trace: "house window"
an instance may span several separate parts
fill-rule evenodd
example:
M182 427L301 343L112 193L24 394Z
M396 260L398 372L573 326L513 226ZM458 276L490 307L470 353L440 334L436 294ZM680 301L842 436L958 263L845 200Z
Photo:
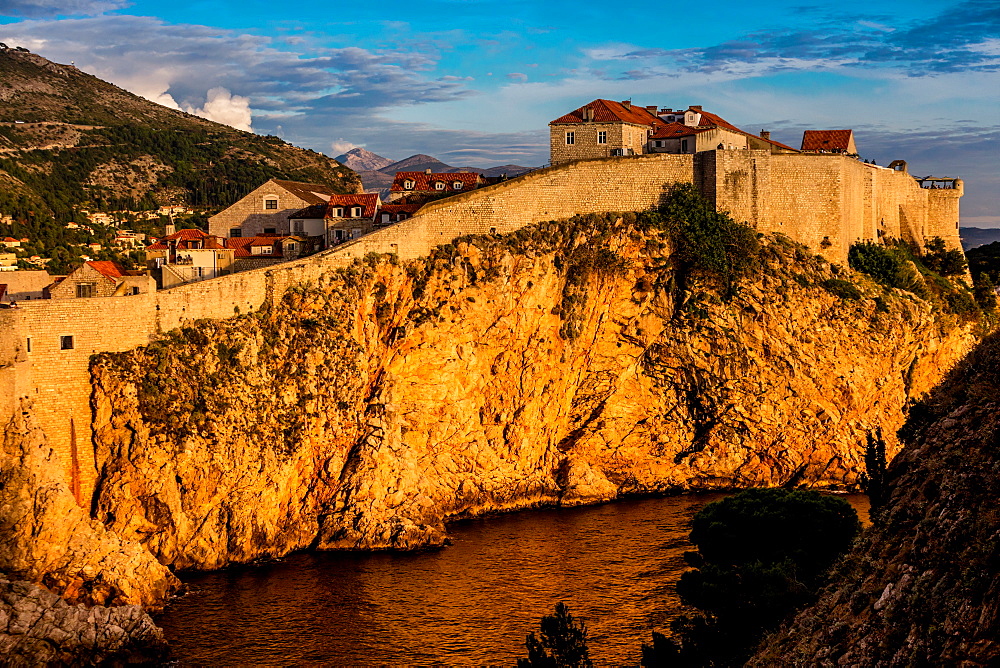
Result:
M405 190L411 190L415 187L415 182L412 180L406 180L403 185Z
M434 186L435 190L444 190L445 188L445 183L439 181L434 183Z
M278 210L278 199L274 198L266 198L265 201L265 210Z
M287 243L284 248L285 249L283 250L295 252L297 248L295 243Z
M454 181L452 185L454 190L461 190L464 186L463 182L459 181Z
M607 131L598 131L597 144L607 144Z
M353 207L351 213L352 217L361 217L362 213L362 208L360 207Z
M381 223L386 224L390 222L390 214L386 213L382 213L381 216Z
M60 350L70 350L74 349L74 338L71 334L67 336L60 336Z
M333 217L337 217L338 218L343 217L344 213L344 209L340 207L338 207L333 209Z
M295 220L293 223L294 234L300 235L304 233L304 220Z
M95 288L95 284L91 283L78 283L76 286L76 298L89 298L94 296Z
M242 236L242 232L241 228L231 228L229 231L229 238L239 238Z
M276 228L264 228L263 230L263 234L275 234L276 232Z
M682 139L681 142L681 151L685 153L688 151L688 140L686 139Z
M574 145L575 143L575 132L566 132L566 137L565 135L567 145Z

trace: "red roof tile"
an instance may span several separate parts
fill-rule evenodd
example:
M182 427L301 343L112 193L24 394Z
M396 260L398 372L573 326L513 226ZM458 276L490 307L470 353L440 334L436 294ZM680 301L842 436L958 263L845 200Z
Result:
M593 113L592 121L605 123L612 122L621 122L642 125L657 126L664 122L642 106L602 99L598 99L578 109L551 122L550 124L560 124L583 123L585 118L584 110L589 108Z
M846 130L810 130L804 131L801 150L806 151L847 151L849 147L852 134L852 130L848 129Z
M84 263L97 271L102 275L109 279L114 280L121 278L125 275L125 270L118 263L111 261L91 261Z
M658 127L651 138L656 139L666 139L690 136L707 131L711 128L695 128L679 123L675 122Z
M397 172L390 190L392 192L446 192L453 193L474 190L482 184L483 180L479 174L466 172L441 173L411 172ZM403 187L403 183L407 180L414 180L414 187L409 189ZM446 186L440 190L434 187L434 182L443 182ZM458 190L452 186L459 181L463 186Z
M283 236L266 236L244 237L234 237L226 239L226 247L235 250L234 258L257 257L263 257L259 255L254 255L251 251L251 246L272 246L272 249L279 242L290 237L287 235ZM277 251L272 253L271 257L281 257L280 249L276 249Z
M382 205L381 210L382 212L391 214L398 213L402 213L415 214L423 205L419 203L394 203L392 204L386 204Z
M172 240L176 239L180 240L199 239L209 236L208 234L198 229L182 229L172 234L164 237L160 240Z
M325 218L334 218L332 209L336 207L348 207L359 206L363 207L362 217L367 218L373 218L376 214L380 200L378 193L365 193L361 194L335 194L330 197Z

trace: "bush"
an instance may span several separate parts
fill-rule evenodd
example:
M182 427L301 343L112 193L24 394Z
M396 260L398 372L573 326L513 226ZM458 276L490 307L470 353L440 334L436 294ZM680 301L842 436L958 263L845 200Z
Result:
M833 278L828 278L821 283L822 287L832 294L843 299L856 301L862 299L862 294L858 288L851 282L843 279Z
M674 239L682 269L699 271L716 277L724 283L727 297L734 294L738 280L756 266L760 245L756 232L748 226L734 221L726 212L717 212L713 204L700 194L692 184L677 184L666 195L659 210L659 223L670 231Z
M742 664L765 633L777 627L784 618L814 597L831 565L850 545L861 526L856 513L846 501L805 490L759 489L745 491L705 507L693 519L691 538L699 552L685 555L696 569L684 573L677 588L683 602L705 611L699 615L687 615L671 623L672 638L655 633L652 645L643 645L643 665L701 666Z

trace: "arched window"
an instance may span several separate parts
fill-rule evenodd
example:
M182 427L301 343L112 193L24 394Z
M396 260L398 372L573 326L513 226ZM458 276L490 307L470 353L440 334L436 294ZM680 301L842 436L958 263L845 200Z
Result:
M454 181L452 185L454 190L461 190L464 186L463 182L461 181Z
M434 189L437 190L444 190L445 188L445 183L441 181L436 181L434 184Z
M415 186L415 182L412 180L405 180L403 184L404 189L408 190L412 190Z

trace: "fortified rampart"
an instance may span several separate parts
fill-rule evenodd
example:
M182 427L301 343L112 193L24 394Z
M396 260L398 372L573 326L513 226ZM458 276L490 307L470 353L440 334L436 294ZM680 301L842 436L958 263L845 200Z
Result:
M954 190L924 190L905 172L876 167L839 155L773 155L762 150L708 151L697 155L654 155L569 162L427 205L416 216L324 253L272 267L252 270L156 292L125 297L30 301L0 313L0 415L9 416L23 396L33 400L36 414L82 502L91 494L99 464L92 448L89 359L93 353L122 351L147 344L162 333L197 319L220 319L257 310L295 283L317 279L322 272L372 252L397 254L402 258L416 258L462 234L507 233L534 222L566 218L579 213L642 210L656 206L667 189L676 182L692 183L724 210L766 232L781 232L838 262L845 262L848 248L853 241L888 237L903 238L919 244L936 235L960 249L957 226L961 181Z

